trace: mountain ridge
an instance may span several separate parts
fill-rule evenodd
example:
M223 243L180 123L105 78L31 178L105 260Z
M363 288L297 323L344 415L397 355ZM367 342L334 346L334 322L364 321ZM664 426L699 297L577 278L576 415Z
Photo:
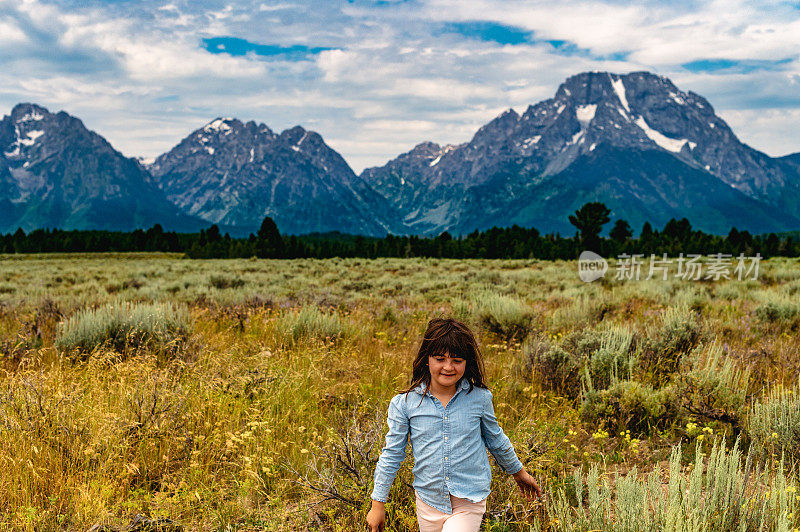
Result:
M126 157L116 150L100 135L86 128L81 120L63 111L52 113L37 104L23 103L15 106L10 113L0 120L0 178L6 187L0 193L0 204L5 215L0 218L0 226L9 231L19 227L25 230L47 227L58 227L74 229L106 229L113 230L149 227L160 222L166 229L193 230L202 227L202 221L184 214L168 201L158 188L149 183L149 176L135 160Z
M265 216L272 216L283 232L292 233L333 230L364 231L372 236L386 234L391 228L391 218L384 219L371 215L386 202L359 178L340 155L329 147L318 133L296 126L276 134L268 126L250 121L245 123L233 118L217 118L186 136L176 147L156 158L155 162L147 167L157 184L173 202L186 212L214 223L221 223L256 230Z
M568 77L550 98L528 106L522 113L509 108L476 130L470 140L459 144L420 143L381 166L366 168L358 176L318 133L296 126L277 133L265 124L218 116L151 161L123 157L107 140L64 111L54 114L35 104L19 104L0 121L0 230L42 227L127 229L158 222L170 229L193 229L215 223L236 235L256 231L265 216L273 217L282 233L294 234L336 231L363 235L465 233L494 226L533 226L545 233L573 231L566 218L585 201L604 201L612 210L612 219L626 219L636 230L645 220L660 226L670 218L688 217L698 229L718 233L735 226L757 232L784 232L800 228L800 152L773 158L741 142L704 96L681 90L667 78L647 72L585 72Z
M793 157L783 161L768 156L740 142L706 99L692 92L683 92L666 78L645 72L634 72L622 75L605 72L589 72L572 76L559 86L554 97L529 106L522 115L510 108L477 130L471 140L443 153L429 153L437 161L428 168L418 165L412 170L403 159L406 153L383 166L364 169L362 176L399 207L407 224L424 234L435 234L443 231L468 232L475 223L464 222L466 203L480 203L486 182L491 180L497 189L508 191L510 201L493 203L488 214L509 221L503 214L520 208L519 199L513 198L514 190L539 186L558 175L603 144L626 150L667 153L688 167L705 172L752 199L786 215L769 217L768 227L776 230L794 226L800 218L800 176L792 166ZM563 229L569 212L557 210L537 228L547 231ZM428 184L414 190L400 189L397 183L401 178L410 183L420 182ZM585 177L590 180L592 172L603 172L603 161L598 161L592 168L585 167ZM628 209L611 216L639 218L647 211L632 212ZM641 162L640 180L649 180L646 160ZM741 209L750 204L737 195L731 198ZM413 198L418 204L411 209L403 203L403 198ZM609 158L606 165L630 171ZM419 173L411 181L408 175L414 172ZM653 223L666 223L666 219L656 219Z

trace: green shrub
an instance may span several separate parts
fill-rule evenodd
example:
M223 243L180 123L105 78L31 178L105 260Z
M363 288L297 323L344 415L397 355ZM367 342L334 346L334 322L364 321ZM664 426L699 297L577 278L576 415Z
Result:
M641 362L642 368L654 385L659 385L670 375L676 372L684 356L691 352L700 342L704 336L704 330L697 314L684 305L667 308L661 315L661 323L659 328L648 333L648 339L642 353Z
M357 336L359 330L351 321L335 312L331 313L325 313L312 306L305 306L298 312L284 315L277 323L279 333L283 340L289 342L295 342L305 338L317 339L321 340L326 339L334 340Z
M791 389L775 388L770 391L767 396L754 403L747 416L746 427L747 434L756 448L765 452L777 451L777 454L786 453L794 460L800 460L800 380L797 385Z
M453 313L453 317L463 322L469 322L472 316L472 310L469 302L461 298L458 298L451 301L451 305Z
M385 305L381 313L380 317L380 321L389 324L393 325L398 323L398 317L394 307L391 305Z
M637 359L633 334L626 329L615 327L601 332L599 345L595 351L589 355L588 369L592 382L592 386L596 389L607 388L616 377L631 378Z
M569 332L564 338L561 345L566 350L583 360L589 360L593 353L599 349L602 341L602 333L594 329L588 328L580 328Z
M710 420L714 420L730 423L735 431L739 431L747 397L747 390L750 378L748 370L739 368L733 360L726 355L719 343L716 341L706 349L694 353L691 360L691 367L686 369L676 380L683 407L690 414Z
M187 309L166 304L125 302L112 304L96 309L85 309L59 324L55 344L58 348L67 350L76 349L83 351L91 351L101 346L106 346L121 352L129 348L138 348L147 346L168 347L181 343L188 335L191 325L191 320Z
M685 473L681 461L680 446L674 446L670 460L668 485L664 486L661 470L658 466L648 475L641 478L636 468L615 477L601 476L595 463L586 475L577 469L572 485L578 491L574 496L562 488L545 499L548 520L534 524L533 530L540 531L600 530L614 532L646 531L725 532L734 531L754 532L763 530L789 532L795 527L799 504L796 495L793 478L786 478L782 471L761 470L751 454L744 456L737 443L729 452L723 442L715 442L709 454L705 454L697 447L694 464Z
M764 303L757 307L754 312L756 317L764 322L777 324L781 326L785 326L793 329L797 327L800 320L800 304L790 300L777 300Z
M473 299L473 320L484 328L508 339L515 337L520 338L524 337L530 328L534 316L531 308L520 299L487 291L477 294Z
M548 339L538 336L531 336L524 341L521 348L521 361L522 371L525 378L532 377L539 380L545 388L554 390L571 398L576 398L580 391L580 375L584 360L556 345L552 344Z
M628 380L620 381L615 380L606 390L595 390L589 386L585 389L580 411L581 418L586 422L611 428L615 431L630 430L634 433L643 434L655 429L663 429L673 424L680 413L672 386L655 391L650 385Z
M583 373L587 370L595 388L606 388L617 375L631 375L632 369L636 362L636 342L633 333L624 328L612 327L601 331L590 329L572 332L558 345L554 340L542 335L528 337L523 343L521 351L520 366L525 377L535 375L546 388L554 390L573 399L579 397L582 381L587 378Z
M245 281L243 279L236 277L230 277L222 275L213 275L209 277L209 285L215 288L220 289L239 288L245 285Z

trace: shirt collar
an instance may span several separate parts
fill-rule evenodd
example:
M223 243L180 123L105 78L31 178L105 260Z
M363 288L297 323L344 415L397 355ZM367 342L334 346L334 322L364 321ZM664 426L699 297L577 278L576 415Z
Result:
M469 383L467 379L462 378L459 386L457 390L465 390L469 387ZM412 390L420 395L424 395L423 394L425 387L424 383L420 383Z

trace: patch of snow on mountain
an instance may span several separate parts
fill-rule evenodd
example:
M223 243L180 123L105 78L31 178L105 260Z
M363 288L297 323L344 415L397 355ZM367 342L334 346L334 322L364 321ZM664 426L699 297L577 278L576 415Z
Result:
M528 138L523 141L523 145L527 147L533 144L537 144L541 138L541 135L536 135L536 136L529 138Z
M441 159L442 155L443 154L439 154L429 165L431 167L432 167L439 163Z
M564 104L560 104L557 110L556 111L557 114L559 114L564 110L565 106Z
M213 155L215 150L214 149L213 147L208 147L208 146L204 149L211 155Z
M597 104L591 104L589 105L584 105L576 107L576 116L581 125L582 128L585 129L594 117L596 112Z
M645 133L648 137L660 147L669 151L677 153L681 151L682 147L688 142L687 139L672 139L653 129L647 124L643 117L640 116L634 121Z
M715 128L715 124L714 123L710 123L708 124L711 129L714 129Z
M203 130L207 132L218 131L230 131L230 126L225 122L232 119L228 118L219 118L214 120L205 126Z
M629 105L626 98L625 88L623 82L621 78L614 81L612 77L611 83L614 90L618 98L622 104L626 111L630 112Z
M27 133L27 138L20 138L18 142L22 145L31 146L35 143L37 138L44 134L44 131L40 130L35 130Z
M253 162L254 158L254 148L251 147L250 149L250 153L249 162Z
M595 143L594 143L590 146L589 151L594 151L594 148L595 150L597 144Z
M697 143L690 141L688 141L688 144L691 150L694 150L696 148L697 144Z
M402 176L400 179L401 185L405 185L405 180Z
M419 214L420 208L421 207L417 207L415 210L409 213L404 217L404 222L408 222L412 220Z
M678 94L671 92L670 93L670 98L674 101L680 105L685 105L685 100L678 95Z
M585 131L586 130L582 129L579 131L574 135L573 136L571 140L567 145L569 145L576 144L578 141L583 135Z
M31 113L26 114L18 120L18 123L30 121L37 121L41 120L45 117L37 111L35 110Z

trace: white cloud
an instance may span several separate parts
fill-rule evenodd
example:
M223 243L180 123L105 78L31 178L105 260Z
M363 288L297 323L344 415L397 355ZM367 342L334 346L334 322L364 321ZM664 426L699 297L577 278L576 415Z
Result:
M0 45L7 46L13 45L16 46L23 44L27 41L27 35L11 21L4 18L0 18Z
M756 110L723 110L718 113L729 125L741 141L774 157L800 152L800 144L797 137L797 125L800 121L800 109L760 109Z

